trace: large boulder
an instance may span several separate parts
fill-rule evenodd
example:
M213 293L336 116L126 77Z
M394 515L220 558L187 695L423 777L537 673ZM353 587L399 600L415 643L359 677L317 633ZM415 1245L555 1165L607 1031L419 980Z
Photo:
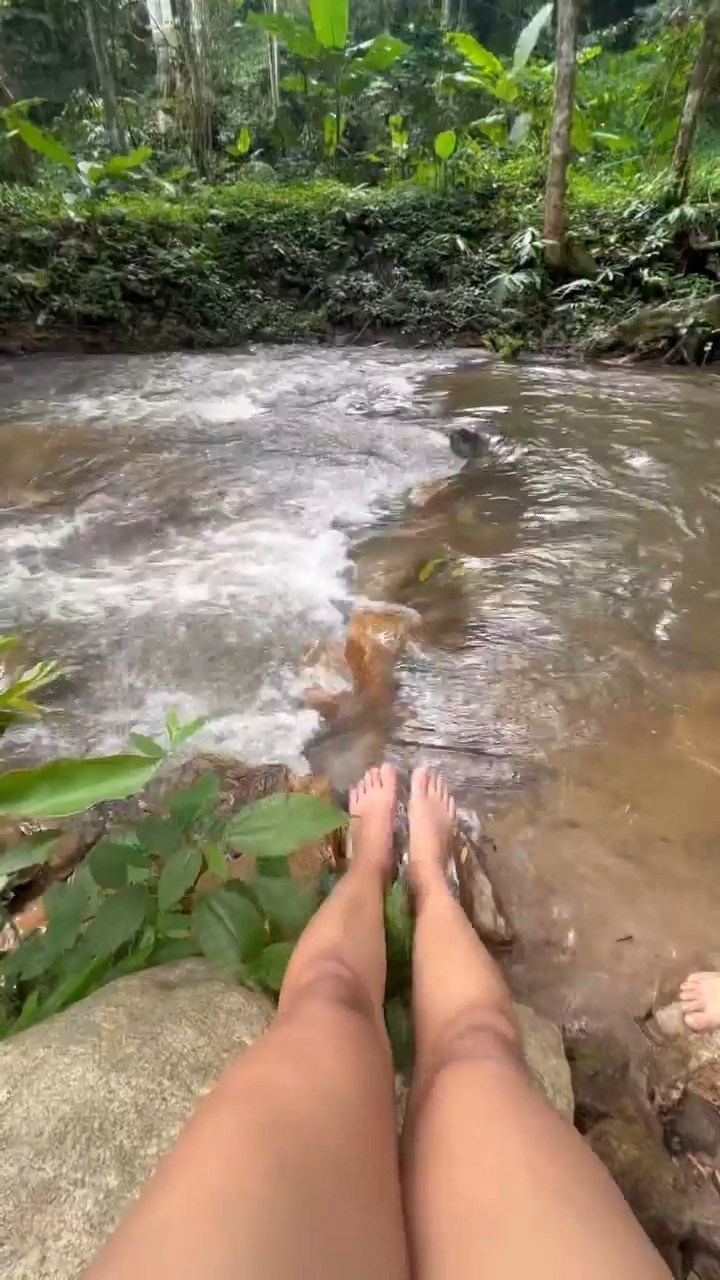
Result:
M254 1042L268 1025L274 1012L268 1000L215 974L202 960L192 960L119 979L84 1001L0 1046L0 1274L10 1280L67 1280L78 1275L175 1138L198 1097L209 1089L232 1056ZM559 1029L521 1005L516 1010L530 1070L539 1088L568 1119L572 1117L573 1097Z
M13 1280L63 1280L76 1277L115 1224L125 1206L173 1142L198 1097L209 1089L231 1057L258 1038L273 1016L271 1002L216 975L201 961L186 962L148 971L114 982L62 1014L0 1045L0 1274Z

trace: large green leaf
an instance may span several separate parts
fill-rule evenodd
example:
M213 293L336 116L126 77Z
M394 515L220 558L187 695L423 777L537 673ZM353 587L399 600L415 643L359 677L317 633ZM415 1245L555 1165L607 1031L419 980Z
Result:
M149 817L135 825L135 836L142 847L152 856L164 858L172 856L181 848L184 842L184 830L174 818Z
M167 911L178 903L194 884L200 872L202 864L202 853L197 849L189 846L179 850L164 864L158 884L158 904L160 911Z
M0 776L0 815L59 817L77 813L101 801L124 798L142 789L157 770L159 762L144 756L128 754L98 758L60 759L33 768L13 770Z
M309 10L315 36L320 45L327 49L344 49L347 42L349 13L349 0L309 0Z
M49 952L55 957L73 947L78 938L83 920L89 908L89 897L86 886L82 882L74 883L52 884L46 891L43 898L47 921L46 942Z
M523 69L532 53L543 30L551 20L553 12L553 3L545 3L522 30L515 47L513 62L513 70L516 72Z
M292 942L282 941L269 944L247 967L247 971L250 977L259 984L275 994L279 993L294 947Z
M142 885L134 885L104 897L95 916L88 926L85 935L85 941L90 954L96 956L109 955L133 939L139 932L143 925L151 900L147 888Z
M131 866L149 868L150 864L148 853L135 842L123 841L118 837L114 838L110 836L99 841L90 852L86 861L94 880L100 887L110 889L122 889L128 884L128 871Z
M280 878L255 875L250 884L251 892L268 922L270 927L271 936L284 940L294 940L298 938L310 920L317 905L317 895L309 889L298 884L289 876Z
M322 56L323 47L317 40L308 26L287 15L251 11L247 17L248 25L259 27L276 38L292 52L304 58L316 59Z
M218 776L209 770L204 773L192 784L171 794L166 801L167 808L182 829L187 830L202 817L209 816L215 809L219 801L220 785Z
M152 154L152 148L148 146L141 146L128 153L115 155L109 158L102 167L106 176L118 176L129 170L137 167L149 159Z
M75 169L75 162L72 156L63 145L44 130L40 128L24 117L15 112L11 112L6 115L8 127L19 135L22 140L33 150L45 156L49 159L71 169Z
M49 830L34 833L21 843L0 853L0 892L4 888L12 875L20 871L47 861L61 833L59 830Z
M446 39L473 65L484 71L499 75L503 73L503 67L498 57L478 41L474 36L466 32L454 31L447 33Z
M313 795L297 793L277 793L246 805L231 817L226 828L226 837L229 845L240 852L262 858L284 857L306 844L319 840L329 833L347 824L348 816L344 811Z
M359 48L360 56L353 60L365 69L378 72L384 70L395 61L409 51L409 46L402 40L387 33L381 33Z
M439 159L446 160L451 157L455 150L457 142L457 136L455 130L446 130L435 135L434 142L434 150Z
M263 921L254 906L246 897L233 893L222 885L209 891L198 895L193 910L193 921L195 936L202 952L211 962L222 968L238 971L242 962L258 954L266 938Z

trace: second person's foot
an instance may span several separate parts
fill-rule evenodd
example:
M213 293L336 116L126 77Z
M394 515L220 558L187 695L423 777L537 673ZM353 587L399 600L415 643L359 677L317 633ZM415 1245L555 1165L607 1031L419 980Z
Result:
M408 870L411 883L417 893L438 880L444 881L455 816L455 803L442 777L425 768L417 768L412 775L410 800L408 805L409 837Z
M720 1028L720 972L691 973L680 988L680 996L685 1022L689 1029L696 1032L714 1030Z

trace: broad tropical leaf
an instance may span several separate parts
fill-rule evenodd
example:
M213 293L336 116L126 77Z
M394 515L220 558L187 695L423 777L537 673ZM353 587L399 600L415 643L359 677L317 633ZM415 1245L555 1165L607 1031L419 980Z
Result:
M301 846L320 839L331 832L347 824L348 816L344 811L316 796L296 793L277 793L246 805L231 817L226 828L226 837L230 846L240 852L262 858L285 857Z
M247 24L261 28L269 34L273 35L292 52L304 58L316 59L322 56L323 47L317 40L308 26L287 15L251 11L247 17Z
M383 71L390 65L409 50L409 46L399 38L386 33L382 33L375 36L373 40L360 47L362 51L360 57L354 60L365 69L372 71Z
M347 42L348 30L349 8L348 0L309 0L310 15L315 36L322 47L326 49L344 49Z
M439 159L446 160L452 155L456 148L457 140L457 136L455 130L445 130L435 135L434 142L434 150Z
M75 162L72 156L63 145L48 133L17 113L11 112L5 115L9 128L18 134L23 141L33 150L45 156L49 159L71 169L75 169Z
M159 761L143 756L129 754L96 758L59 759L33 768L12 770L0 776L0 815L59 817L75 814L101 801L124 798L142 789L157 770Z
M152 148L148 146L141 146L128 153L115 155L106 160L102 166L105 176L118 176L129 170L137 167L149 159L152 154Z
M455 31L447 33L446 39L472 64L484 71L500 75L505 71L498 57L478 41L470 33Z
M509 141L512 146L516 147L522 144L528 134L532 121L532 116L529 112L525 112L518 115L515 119L509 134Z
M551 20L553 12L553 3L546 3L538 11L520 33L514 52L513 68L516 72L523 69L532 53L543 30Z
M132 732L129 736L129 740L135 750L153 759L161 760L165 754L163 747L154 739L148 735Z

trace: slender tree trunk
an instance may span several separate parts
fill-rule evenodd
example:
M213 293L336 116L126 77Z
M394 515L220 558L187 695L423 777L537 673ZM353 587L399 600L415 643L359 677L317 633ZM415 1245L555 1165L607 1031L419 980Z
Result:
M671 168L671 182L674 199L680 204L687 198L690 176L690 165L693 141L708 85L720 59L720 0L715 0L705 18L700 46L692 70L675 144Z
M280 103L279 94L279 52L277 38L273 35L268 35L268 57L270 93L273 117L277 115ZM278 11L278 0L270 0L270 11L274 16Z
M545 197L544 232L546 242L546 259L550 265L560 265L563 259L565 226L565 202L574 98L576 66L577 0L556 0L556 44L554 105L549 146L549 155Z
M444 29L448 29L450 27L451 19L451 0L442 0L441 9L441 24Z
M119 112L114 74L109 49L109 36L102 20L98 0L84 0L84 9L88 33L96 68L104 109L106 128L113 152L120 153L127 151L127 141L125 129Z

